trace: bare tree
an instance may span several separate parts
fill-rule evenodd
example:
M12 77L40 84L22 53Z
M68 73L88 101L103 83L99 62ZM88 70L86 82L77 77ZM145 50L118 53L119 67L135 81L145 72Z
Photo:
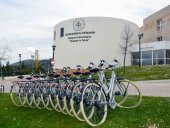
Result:
M6 60L10 57L9 54L10 50L11 51L9 47L7 46L9 45L4 45L6 46L1 46L0 49L0 60Z
M9 52L11 51L9 47L7 46L9 45L4 45L6 46L0 46L0 61L1 75L2 78L2 61L5 61L10 57Z
M130 49L136 42L135 34L133 30L131 28L129 24L126 24L124 27L123 32L122 30L121 36L122 42L120 43L120 47L121 51L124 56L123 64L124 70L125 72L126 57L129 52L130 54Z

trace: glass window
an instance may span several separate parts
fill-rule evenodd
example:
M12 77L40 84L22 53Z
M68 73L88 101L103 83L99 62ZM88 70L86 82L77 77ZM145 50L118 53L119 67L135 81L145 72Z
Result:
M170 59L170 50L168 50L170 49L166 50L166 58Z
M161 30L162 28L162 19L158 19L160 20L157 20L157 30Z
M170 64L170 59L166 59L166 64Z
M154 50L153 53L153 58L164 58L164 50Z
M61 28L60 31L60 37L63 37L64 35L64 28Z
M132 52L131 55L132 60L131 58L131 64L134 65L139 65L139 52Z
M142 59L151 59L152 57L152 51L142 51Z
M153 59L153 64L156 65L160 64L164 64L164 59Z
M170 64L170 49L169 49L167 50L166 51L166 64Z
M132 59L139 59L139 52L132 52Z
M158 37L157 36L157 41L162 41L162 36Z
M138 59L134 59L133 61L132 59L132 65L139 65L139 60Z
M142 59L142 65L152 65L152 59Z

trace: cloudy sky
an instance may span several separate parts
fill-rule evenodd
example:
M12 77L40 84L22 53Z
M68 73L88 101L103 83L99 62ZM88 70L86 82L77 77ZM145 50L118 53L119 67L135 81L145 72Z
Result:
M8 45L12 51L11 52L10 64L19 60L18 55L20 52L22 55L22 60L31 58L31 54L33 54L35 49L39 50L41 60L42 59L49 59L52 55L53 33L53 26L58 23L62 21L67 19L79 17L94 16L102 16L119 18L129 20L141 26L144 18L161 9L170 4L170 0L0 0L0 48L4 45Z

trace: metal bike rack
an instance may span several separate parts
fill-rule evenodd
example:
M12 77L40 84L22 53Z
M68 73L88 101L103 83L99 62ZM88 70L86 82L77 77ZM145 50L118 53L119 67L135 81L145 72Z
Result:
M4 93L4 85L1 85L0 88L0 93Z

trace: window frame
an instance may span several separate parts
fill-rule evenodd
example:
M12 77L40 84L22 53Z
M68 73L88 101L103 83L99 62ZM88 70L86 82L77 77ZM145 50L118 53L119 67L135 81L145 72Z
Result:
M160 37L157 37L157 41L163 41L163 40L162 36L158 36Z
M158 19L160 20L157 20L157 30L162 30L162 27L163 23L162 19Z
M64 27L63 27L61 28L60 29L60 37L64 37Z

